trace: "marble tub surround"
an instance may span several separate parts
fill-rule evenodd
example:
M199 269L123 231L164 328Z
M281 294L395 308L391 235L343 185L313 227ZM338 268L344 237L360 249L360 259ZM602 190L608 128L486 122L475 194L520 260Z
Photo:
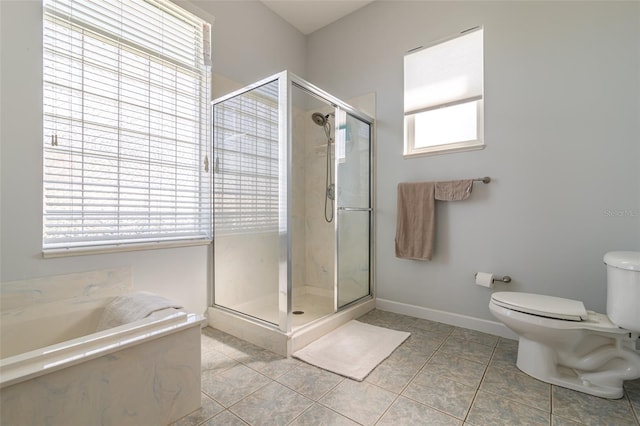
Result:
M167 424L199 408L201 382L200 329L204 319L201 315L189 314L171 308L154 313L142 320L0 360L1 398L0 425L46 424L66 426L80 424L156 425Z
M131 272L130 268L121 268L52 276L20 281L2 282L0 294L0 309L2 333L2 344L0 348L0 359L66 341L93 333L101 316L104 306L115 297L132 291Z
M106 305L116 297L131 292L130 270L124 269L66 275L19 282L2 283L2 356L0 360L0 425L46 424L55 425L113 424L124 425L167 424L200 407L200 329L205 317L171 308L159 310L142 319L101 331L95 331Z
M510 425L521 424L544 425L640 425L640 380L625 383L625 396L618 400L607 400L540 382L519 371L516 366L517 341L430 321L377 310L357 318L363 322L412 333L410 337L362 382L357 382L308 365L295 359L285 358L209 327L202 330L202 408L173 424L178 426L269 424L307 425L311 424L342 425Z
M2 312L18 309L27 310L41 304L73 299L84 301L116 296L131 291L132 285L130 266L121 268L109 269L42 277L32 279L2 282L0 296L0 307Z
M0 359L0 392L12 385L60 370L71 368L98 357L103 356L137 345L146 344L160 337L179 332L190 328L199 327L206 320L200 315L190 314L172 309L167 309L152 314L147 318L128 324L90 334L47 346L41 346L36 343L37 349ZM47 328L45 321L42 328Z
M4 388L0 392L2 400L1 425L45 424L62 426L107 424L122 425L159 425L168 424L200 407L200 327L196 326L181 332L158 338L146 344L140 344L45 375Z

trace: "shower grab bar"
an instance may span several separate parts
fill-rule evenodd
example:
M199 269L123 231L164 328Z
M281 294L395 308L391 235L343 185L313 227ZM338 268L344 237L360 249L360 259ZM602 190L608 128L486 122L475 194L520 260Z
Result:
M347 207L338 207L338 210L347 211L373 211L373 209L371 208L365 208Z

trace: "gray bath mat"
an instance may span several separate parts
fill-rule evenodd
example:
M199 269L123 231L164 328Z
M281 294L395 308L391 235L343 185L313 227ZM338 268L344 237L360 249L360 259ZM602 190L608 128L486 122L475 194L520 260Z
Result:
M411 333L392 330L353 320L336 329L293 354L294 357L321 368L361 382L373 369L385 359L401 344L409 337Z

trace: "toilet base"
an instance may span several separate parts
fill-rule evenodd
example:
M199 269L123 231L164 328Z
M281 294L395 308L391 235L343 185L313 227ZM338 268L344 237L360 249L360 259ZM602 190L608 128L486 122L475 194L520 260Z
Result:
M609 399L617 399L623 397L623 378L610 373L587 372L564 366L559 364L559 354L554 350L537 342L520 337L518 350L517 367L525 373L541 381L596 396Z

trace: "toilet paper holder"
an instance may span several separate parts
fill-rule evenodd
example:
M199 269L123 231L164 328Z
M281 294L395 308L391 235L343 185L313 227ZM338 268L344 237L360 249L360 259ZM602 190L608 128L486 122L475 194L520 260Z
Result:
M498 281L506 283L508 283L512 281L512 279L510 276L506 275L502 277L494 276L492 280L493 282ZM473 276L477 277L477 273Z

